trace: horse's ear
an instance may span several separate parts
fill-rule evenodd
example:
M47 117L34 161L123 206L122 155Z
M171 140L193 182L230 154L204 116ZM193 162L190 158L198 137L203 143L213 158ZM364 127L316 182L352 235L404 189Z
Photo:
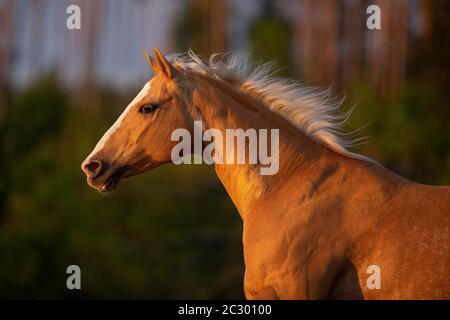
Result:
M144 55L146 56L148 63L152 69L155 74L159 74L161 73L165 75L168 79L170 79L174 78L176 74L176 70L170 63L161 53L158 49L154 48L155 56L155 58L150 57L150 56L146 50L144 50Z
M148 50L143 50L143 52L147 60L147 62L152 69L153 70L154 59L151 57L147 51Z

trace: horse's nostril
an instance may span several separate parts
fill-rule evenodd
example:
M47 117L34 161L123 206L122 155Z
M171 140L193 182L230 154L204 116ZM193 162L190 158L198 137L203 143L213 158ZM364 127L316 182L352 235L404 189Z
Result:
M97 176L101 170L102 165L100 161L94 160L90 160L90 161L86 163L83 167L84 171L86 174L88 176L92 178Z
M87 170L92 171L94 171L100 166L98 162L92 162L86 165L87 169Z

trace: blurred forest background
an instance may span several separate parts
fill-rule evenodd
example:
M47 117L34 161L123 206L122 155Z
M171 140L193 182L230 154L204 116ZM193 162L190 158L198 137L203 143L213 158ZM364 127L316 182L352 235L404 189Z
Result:
M280 75L297 79L308 85L331 87L337 95L345 94L347 107L357 105L348 129L366 126L360 134L370 137L369 143L356 150L377 160L399 174L419 182L431 184L450 184L450 87L450 1L442 0L304 0L292 1L224 0L106 0L100 1L0 0L0 298L242 298L243 268L240 217L209 166L166 166L124 182L115 194L103 196L87 186L79 165L101 136L151 75L141 50L159 47L165 53L191 49L205 56L213 52L234 51L251 52L256 61L275 60ZM66 267L73 263L82 268L82 290L69 291L66 287ZM366 7L377 3L381 9L381 30L366 29ZM68 30L66 9L72 3L81 7L82 30Z

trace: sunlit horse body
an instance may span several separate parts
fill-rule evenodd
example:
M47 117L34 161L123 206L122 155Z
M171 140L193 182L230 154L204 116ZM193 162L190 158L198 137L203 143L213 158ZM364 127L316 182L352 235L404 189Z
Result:
M171 133L178 128L192 129L194 120L201 120L209 128L216 128L224 132L228 128L280 128L279 171L274 175L261 175L257 164L214 164L215 170L237 208L243 222L243 244L246 269L244 284L245 295L249 299L297 299L350 298L381 299L450 298L450 188L417 184L400 177L367 158L346 151L346 142L335 134L338 127L332 112L340 105L327 102L325 98L294 83L271 78L265 66L248 73L245 60L235 56L205 64L192 54L165 59L156 49L156 58L148 58L155 75L145 86L82 164L90 185L103 192L114 189L119 180L154 168L171 160L171 150L177 142L171 140ZM368 285L368 266L379 266L381 282L375 288Z

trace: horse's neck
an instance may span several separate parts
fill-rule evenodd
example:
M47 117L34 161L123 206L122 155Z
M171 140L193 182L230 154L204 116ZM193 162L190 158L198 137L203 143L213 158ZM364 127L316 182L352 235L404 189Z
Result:
M219 129L223 134L229 128L279 129L279 171L274 175L261 175L260 165L239 164L216 164L215 169L217 174L237 208L243 220L254 211L280 211L283 206L288 210L295 208L299 209L304 203L311 204L313 199L322 199L324 193L329 198L351 199L353 195L373 203L376 196L382 202L403 179L378 165L344 157L315 141L280 116L266 109L255 99L245 96L223 83L205 84L193 92L194 103L207 127ZM356 208L361 203L355 202L352 206ZM364 210L370 213L374 210Z
M221 88L229 91L225 93L211 86L204 86L202 90L195 91L193 95L195 105L201 115L202 120L206 123L205 127L219 129L225 137L225 130L241 128L245 130L249 128L260 129L279 129L279 171L274 175L261 175L260 165L239 164L215 164L216 173L228 192L243 219L260 204L268 200L283 189L287 182L294 177L301 175L305 182L320 176L322 172L327 170L331 163L339 157L325 147L309 138L297 128L278 115L259 105L257 101L245 97L229 88Z

